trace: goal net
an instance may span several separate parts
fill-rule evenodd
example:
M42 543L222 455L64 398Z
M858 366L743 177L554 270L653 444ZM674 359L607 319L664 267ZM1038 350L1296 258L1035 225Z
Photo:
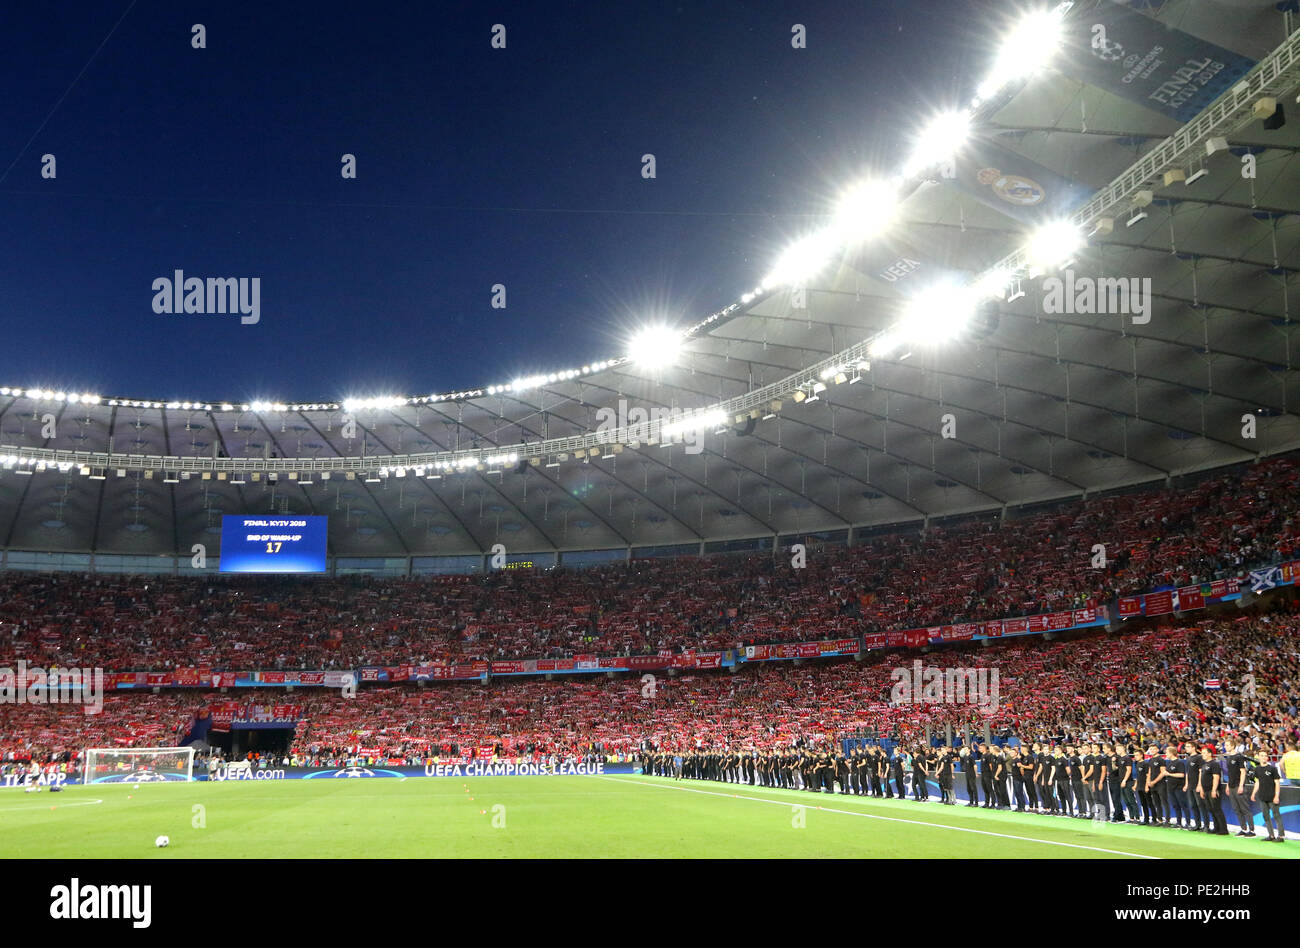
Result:
M91 748L86 750L84 784L101 783L183 782L192 780L194 752L193 747L163 747L159 748Z

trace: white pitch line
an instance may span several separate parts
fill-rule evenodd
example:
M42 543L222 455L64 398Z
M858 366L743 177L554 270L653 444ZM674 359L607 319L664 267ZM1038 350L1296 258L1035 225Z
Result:
M903 818L883 816L866 812L846 810L812 804L803 804L715 791L704 790L672 784L649 783L639 780L627 780L615 775L598 775L603 779L624 783L631 783L663 789L672 789L707 795L741 799L788 807L801 806L811 809L877 820L917 825L1042 844L1095 851L1110 854L1145 859L1160 859L1161 857L1072 843L1037 838Z
M61 808L65 808L75 806L84 806L101 804L105 801L102 799L93 799L93 800L56 804L51 805ZM46 805L40 804L34 805L26 805L11 807L6 807L0 806L0 813L31 809L47 809Z

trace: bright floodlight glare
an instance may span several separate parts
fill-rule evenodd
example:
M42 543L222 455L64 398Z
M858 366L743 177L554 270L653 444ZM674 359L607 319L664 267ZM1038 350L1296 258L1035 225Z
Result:
M982 275L974 284L974 290L982 297L1005 298L1008 288L1014 277L1014 273L1011 269L1004 267L998 267Z
M1055 269L1070 260L1073 256L1085 243L1085 239L1079 227L1069 220L1059 220L1042 225L1030 237L1026 252L1031 262L1036 266L1046 270Z
M904 169L905 174L912 175L952 158L964 146L970 135L971 115L966 111L951 111L938 114L927 123L917 138L911 156Z
M727 422L728 418L727 413L718 407L710 410L699 411L664 424L660 428L660 437L672 437L689 432L715 428Z
M888 183L876 180L868 180L855 185L845 192L838 202L830 228L842 244L852 244L881 234L891 225L898 209L899 200L897 189Z
M898 332L894 330L887 330L876 337L869 346L869 354L875 358L883 358L887 356L901 344L903 340Z
M1015 25L1002 42L992 69L976 93L982 99L988 99L1010 82L1031 76L1047 66L1058 51L1062 43L1062 17L1059 10L1042 10L1027 15Z
M790 286L800 286L816 275L828 265L839 250L839 243L833 230L829 229L814 233L798 240L781 254L771 271L763 282L763 287Z
M963 285L939 284L920 292L906 304L902 324L898 327L904 338L917 343L936 343L948 340L964 327L974 314L976 297L971 288Z
M651 369L668 367L674 363L681 350L682 336L677 330L664 326L655 326L641 330L631 339L628 350L628 358L641 365Z

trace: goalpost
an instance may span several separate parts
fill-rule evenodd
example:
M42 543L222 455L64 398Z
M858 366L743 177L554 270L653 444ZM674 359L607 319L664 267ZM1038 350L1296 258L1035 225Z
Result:
M190 747L160 747L156 748L88 748L85 753L84 784L100 783L183 782L193 781L194 748Z

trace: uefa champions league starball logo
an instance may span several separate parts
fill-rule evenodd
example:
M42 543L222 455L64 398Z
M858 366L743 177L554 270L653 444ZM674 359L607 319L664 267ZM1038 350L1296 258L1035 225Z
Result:
M1100 23L1095 23L1091 29L1092 37L1090 45L1093 55L1106 62L1114 62L1120 60L1124 53L1124 46L1117 42L1113 42L1108 38L1106 26Z
M168 775L146 768L141 768L123 777L121 782L138 783L161 782L167 782L169 779Z
M366 768L353 766L337 771L333 776L341 778L354 778L371 777L375 776L374 772Z
M1121 44L1117 43L1104 42L1093 47L1093 54L1104 61L1110 62L1117 61L1123 56L1124 48Z

